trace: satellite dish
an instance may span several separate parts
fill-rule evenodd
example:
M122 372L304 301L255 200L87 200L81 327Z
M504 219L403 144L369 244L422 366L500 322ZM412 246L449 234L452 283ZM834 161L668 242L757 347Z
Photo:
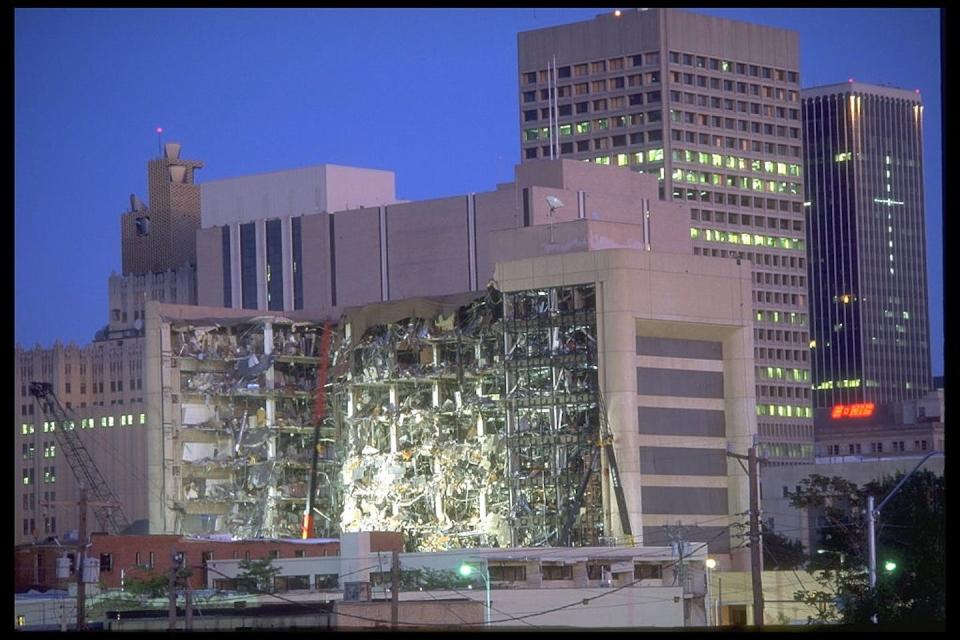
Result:
M551 213L556 209L560 208L564 206L563 202L555 196L549 195L545 197L547 202L551 210Z
M142 330L143 326L143 320L139 318L134 321L134 328L138 331Z

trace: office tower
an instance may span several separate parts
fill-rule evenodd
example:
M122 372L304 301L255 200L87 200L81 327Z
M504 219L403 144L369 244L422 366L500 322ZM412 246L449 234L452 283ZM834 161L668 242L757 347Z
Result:
M694 254L750 260L753 270L756 407L762 453L775 464L811 460L813 445L803 201L798 33L670 9L641 9L597 16L592 20L518 34L521 154L523 163L556 156L625 167L659 176L661 196L684 201L690 208Z
M807 183L811 334L815 410L818 418L828 419L834 405L863 403L890 404L922 398L931 388L926 272L922 143L922 103L917 92L852 82L807 89L802 94Z

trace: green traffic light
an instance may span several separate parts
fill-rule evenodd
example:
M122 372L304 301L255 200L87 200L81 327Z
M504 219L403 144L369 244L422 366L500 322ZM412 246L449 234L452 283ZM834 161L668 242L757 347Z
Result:
M885 570L889 572L893 572L896 568L897 566L895 562L891 561L886 561L884 565Z
M463 576L469 576L473 572L473 568L469 565L464 564L459 567L459 573Z

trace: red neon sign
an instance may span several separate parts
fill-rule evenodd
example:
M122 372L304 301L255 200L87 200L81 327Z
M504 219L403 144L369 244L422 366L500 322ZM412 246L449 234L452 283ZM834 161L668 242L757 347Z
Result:
M840 404L834 406L831 413L832 419L857 418L863 418L872 416L875 408L875 404L871 402L866 403L858 403L846 405Z

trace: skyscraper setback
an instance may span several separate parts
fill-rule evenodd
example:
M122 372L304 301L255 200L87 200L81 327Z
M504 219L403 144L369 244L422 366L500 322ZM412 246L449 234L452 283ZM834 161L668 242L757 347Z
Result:
M672 9L644 9L597 16L594 20L520 33L518 39L521 145L522 162L554 157L579 159L659 175L661 197L686 202L691 208L691 234L696 255L740 258L752 262L757 412L761 446L766 457L776 462L801 462L813 457L813 438L803 199L798 34L792 31L710 17Z
M815 408L827 409L835 405L868 402L887 404L920 398L931 388L924 224L922 150L922 106L919 95L912 91L850 82L803 90L806 184L810 209L808 239L810 244L811 328Z

